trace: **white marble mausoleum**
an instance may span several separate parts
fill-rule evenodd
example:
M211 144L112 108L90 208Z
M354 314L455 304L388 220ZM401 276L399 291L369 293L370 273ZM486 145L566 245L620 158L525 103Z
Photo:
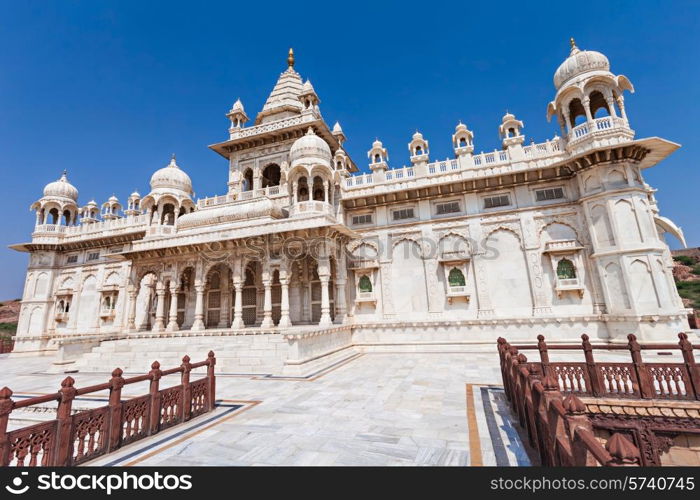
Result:
M231 372L304 374L362 351L445 351L492 346L500 335L512 341L530 340L542 332L549 342L577 342L582 332L599 342L626 342L626 334L635 333L641 342L672 341L678 332L688 329L687 313L675 288L665 232L683 240L682 231L659 212L652 187L644 181L644 170L660 163L680 145L657 137L637 138L623 97L635 88L626 76L614 74L604 54L578 48L572 40L570 54L554 73L554 94L545 111L562 129L555 137L538 142L524 135L524 123L508 112L498 126L503 148L477 154L478 136L461 122L449 139L455 156L443 160L431 158L429 140L417 131L408 143L409 165L394 165L379 139L370 146L365 174L342 148L346 137L338 122L331 128L322 116L315 88L297 72L291 49L286 68L251 125L240 99L227 114L230 122L226 139L208 146L229 165L225 195L195 199L187 167L173 160L153 173L148 194L131 193L123 204L114 195L101 205L91 200L82 206L66 174L45 186L42 197L32 205L37 220L29 242L11 246L30 255L14 355L43 353L54 356L56 369L105 370L117 365L142 371L153 358L178 360L185 351L216 350L220 369Z

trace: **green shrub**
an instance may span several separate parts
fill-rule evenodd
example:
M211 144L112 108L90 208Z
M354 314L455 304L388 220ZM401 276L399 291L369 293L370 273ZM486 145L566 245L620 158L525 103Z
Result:
M696 262L694 258L688 256L681 255L673 257L674 261L675 261L683 265L689 266L693 266Z
M0 322L0 336L11 336L15 335L17 327L17 323Z
M691 307L696 309L700 309L700 281L685 281L681 282L676 283L679 293L682 298L691 300Z
M698 264L696 264L692 267L691 272L696 275L700 275L700 263Z

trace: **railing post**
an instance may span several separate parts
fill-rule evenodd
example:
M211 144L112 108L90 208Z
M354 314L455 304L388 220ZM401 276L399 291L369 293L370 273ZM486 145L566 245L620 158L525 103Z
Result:
M0 466L5 466L9 465L10 457L9 457L11 446L7 434L7 427L10 413L12 412L14 402L11 398L13 392L7 387L0 390Z
M215 355L213 351L209 351L208 356L207 374L208 386L208 407L207 411L212 411L215 407L215 400L216 386L214 370L216 362Z
M679 343L683 358L691 383L695 399L700 401L700 368L696 365L693 352L693 346L689 340L686 333L678 333Z
M72 447L72 414L71 416L72 403L75 397L77 390L73 387L75 380L69 376L62 381L59 393L59 403L57 411L56 442L56 449L53 466L70 466Z
M593 356L593 348L586 333L581 336L582 340L582 347L584 354L589 378L591 386L589 389L592 395L598 397L603 396L605 392L604 385Z
M116 368L112 373L112 377L110 381L109 408L109 426L108 447L107 452L117 449L120 442L122 426L121 403L121 391L125 381L122 377L123 372L120 368Z
M538 342L538 349L540 353L541 364L542 368L542 376L545 377L550 375L549 366L548 348L545 342L545 337L541 334L537 336Z
M190 418L191 410L191 396L190 379L191 365L189 356L185 355L182 359L182 373L181 377L182 391L182 400L180 416L180 421L183 422Z
M638 387L641 399L652 399L655 395L654 388L649 379L649 377L641 356L641 348L634 334L628 334L628 345L632 359L638 383Z
M150 396L150 420L148 432L149 434L154 434L158 432L160 420L160 410L161 412L160 404L159 381L162 375L160 368L160 364L158 361L154 361L151 366L152 370L149 373L151 379L149 392Z

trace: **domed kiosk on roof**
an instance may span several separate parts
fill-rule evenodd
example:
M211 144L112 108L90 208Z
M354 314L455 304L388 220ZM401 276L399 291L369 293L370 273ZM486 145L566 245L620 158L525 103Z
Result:
M625 75L615 75L611 72L608 58L600 52L579 49L572 37L570 41L570 54L555 72L553 80L557 92L554 100L547 105L547 119L556 116L570 150L574 145L595 140L631 140L634 136L634 131L630 129L624 103L623 91L628 90L634 93L634 87Z
M33 204L29 209L37 211L36 225L44 224L65 225L73 225L77 223L78 209L77 201L78 199L78 190L67 180L67 172L64 170L61 176L58 180L48 183L44 188L42 198Z
M151 214L151 224L174 225L176 217L194 210L194 204L191 197L193 193L191 179L177 164L174 154L169 164L155 172L152 176L150 182L151 192L141 200L141 209L146 213Z
M314 130L310 127L305 135L295 141L290 150L290 160L292 168L299 164L318 164L326 166L330 169L332 155L329 145L319 136L315 134Z

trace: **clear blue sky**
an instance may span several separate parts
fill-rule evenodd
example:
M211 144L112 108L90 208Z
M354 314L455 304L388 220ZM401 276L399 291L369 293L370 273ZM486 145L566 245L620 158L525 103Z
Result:
M227 163L205 146L226 138L228 123L224 115L239 96L251 117L258 112L285 64L287 48L294 47L301 76L310 78L322 101L321 110L327 122L340 121L349 140L345 147L360 167L366 167L366 151L377 136L389 150L392 167L408 163L407 143L418 128L430 142L432 159L451 156L450 136L460 118L475 132L476 151L500 147L496 129L506 108L526 123L524 133L538 142L552 136L559 126L545 120L546 105L555 95L551 76L569 51L568 38L574 36L581 48L599 50L608 56L614 73L628 75L638 91L626 99L629 118L638 137L659 136L682 144L682 149L644 175L656 189L662 213L684 228L690 246L700 246L698 117L700 113L700 65L696 64L700 37L700 1L477 2L429 2L414 6L407 2L306 2L50 1L0 1L0 167L4 212L0 243L0 299L20 297L28 256L6 249L7 244L29 241L35 218L27 207L41 196L42 187L66 169L84 204L93 197L101 204L114 192L123 202L134 188L146 195L151 174L177 152L178 162L191 176L198 197L226 192Z

